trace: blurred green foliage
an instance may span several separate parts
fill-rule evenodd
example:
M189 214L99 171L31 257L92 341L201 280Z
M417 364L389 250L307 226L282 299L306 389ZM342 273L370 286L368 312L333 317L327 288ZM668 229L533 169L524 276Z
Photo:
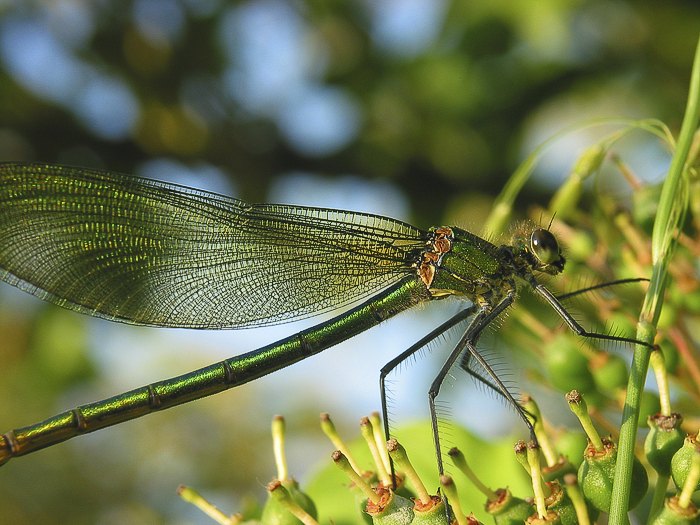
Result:
M571 105L581 118L598 114L637 117L655 116L673 125L681 114L700 10L694 2L555 1L427 2L440 12L434 37L416 45L409 33L390 47L377 35L383 18L396 17L402 2L388 2L384 10L357 2L204 2L207 8L173 0L161 2L161 18L138 20L141 2L29 4L19 7L0 7L6 32L9 24L30 20L49 30L87 73L113 76L122 81L136 101L134 126L116 138L100 138L81 117L77 100L53 100L26 86L8 65L0 70L0 159L61 162L134 173L142 161L163 156L189 164L210 163L234 177L245 200L264 200L268 182L286 172L301 170L331 175L351 173L370 178L389 178L410 197L417 223L439 222L450 200L466 192L497 193L517 162L533 121L550 106L559 107L565 120ZM240 25L227 23L232 17L252 23L268 18L241 15L267 7L275 24L249 28L262 42L275 40L275 34L265 32L285 26L284 14L302 38L304 61L290 63L310 85L336 88L353 102L361 124L353 137L338 150L319 155L304 154L292 145L279 125L279 109L274 103L251 110L230 86L229 76L279 65L268 56L249 56L235 46L251 42L241 36ZM65 7L86 12L86 36L71 39L60 25ZM549 121L551 131L569 122ZM48 92L57 80L46 78ZM526 199L539 190L528 187Z
M656 117L675 127L682 115L692 55L700 25L700 6L692 1L660 2L547 0L445 1L433 37L419 45L409 37L389 46L379 36L380 22L400 12L401 2L387 2L387 12L369 9L371 3L313 0L289 2L158 1L163 27L177 17L177 31L159 31L158 16L145 23L139 17L145 1L0 3L0 160L37 160L136 172L152 158L165 158L190 166L212 166L231 176L245 200L264 200L271 182L289 172L305 171L328 176L350 173L370 179L387 179L408 196L415 225L439 224L466 202L476 209L475 196L488 198L498 192L528 148L575 119L597 116ZM128 424L110 431L119 444L106 447L100 434L82 438L82 444L14 461L0 469L0 523L206 523L205 519L176 500L173 488L182 481L217 490L223 503L257 490L272 471L267 451L267 421L255 421L257 394L247 387L237 394L234 408L225 397L178 409L178 415L155 414L148 425ZM67 406L113 394L108 378L98 377L88 356L87 320L62 312L15 308L13 294L0 289L0 421L4 427L37 421ZM289 24L299 28L305 59L296 65L313 88L331 88L351 100L359 125L340 147L319 153L298 147L284 126L282 110L276 104L251 108L227 82L231 72L247 71L246 59L264 70L269 56L245 54L238 34L227 29L227 20L253 8L291 10ZM135 100L133 123L120 134L104 134L81 114L82 80L73 96L57 96L60 77L33 71L45 84L39 89L24 81L11 62L20 49L37 58L27 28L44 28L82 68L85 84L96 74L118 79ZM555 189L542 182L527 186L519 204L540 201ZM303 414L298 428L289 430L301 438L315 430L315 414ZM275 36L267 25L247 27L263 42ZM84 26L65 23L66 12L86 22ZM286 18L277 16L277 27L285 27ZM153 462L152 476L142 473Z

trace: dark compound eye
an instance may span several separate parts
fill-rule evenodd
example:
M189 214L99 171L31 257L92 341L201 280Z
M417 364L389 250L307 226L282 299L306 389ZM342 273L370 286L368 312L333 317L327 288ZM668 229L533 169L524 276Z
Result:
M551 232L545 229L537 229L532 232L530 241L532 254L533 253L540 262L546 265L554 262L560 258L559 246L557 240Z

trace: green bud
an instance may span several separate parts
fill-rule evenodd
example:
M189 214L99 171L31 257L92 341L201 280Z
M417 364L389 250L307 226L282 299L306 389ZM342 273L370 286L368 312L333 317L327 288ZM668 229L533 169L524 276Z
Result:
M603 439L604 448L597 452L593 446L587 447L584 456L584 460L579 469L578 475L581 488L586 499L596 508L605 512L609 512L617 453L616 445L609 439ZM638 460L634 458L631 487L629 501L629 509L634 508L642 499L648 489L648 479L645 469Z
M694 455L700 453L700 444L697 439L697 435L690 435L685 438L683 445L673 456L671 460L671 474L674 482L680 490L685 483L687 477L690 470ZM695 490L700 490L700 481L698 484Z
M654 519L651 523L653 525L697 525L700 517L700 509L691 503L688 507L683 507L679 505L677 496L666 499L662 510Z
M588 441L584 454L590 449L599 451L601 453L605 450L605 445L594 425L588 410L587 402L583 395L576 390L572 390L564 396L572 413L578 418L581 425L586 434Z
M424 504L417 500L414 503L414 517L412 525L449 525L447 521L447 515L444 500L438 496L432 496L430 503Z
M217 523L222 524L229 524L233 523L233 516L228 516L207 500L198 492L193 488L181 485L177 489L177 494L185 501L195 506Z
M283 483L278 480L274 480L267 485L268 495L268 499L263 509L260 521L262 525L282 525L317 524L316 517L312 515L300 506ZM294 480L286 480L287 486L293 486Z
M571 500L558 482L554 481L555 482L548 482L547 485L550 491L550 495L546 499L546 505L548 510L556 512L562 525L576 525L578 522L576 511Z
M269 491L267 500L263 508L261 519L262 525L298 525L302 522L287 510L287 504ZM315 505L308 495L301 491L296 480L290 478L279 483L288 492L292 501L315 519L318 515Z
M572 176L584 179L598 171L607 153L607 147L600 143L589 146L579 157L572 170Z
M551 482L555 480L561 480L567 474L576 472L576 467L564 456L560 456L558 461L553 465L543 467L542 472L543 478L545 482Z
M521 525L531 514L533 509L532 505L521 499L516 497L506 488L496 490L496 498L488 500L485 506L485 510L493 517L496 525Z
M541 518L537 513L531 514L525 521L525 525L559 525L562 523L560 517L556 512L552 511L548 511L547 515Z
M570 217L572 212L578 208L578 204L583 190L583 181L588 177L599 170L607 152L607 148L600 144L594 144L586 149L578 158L568 178L555 194L552 199L549 207L550 211L557 212L560 218Z
M405 449L396 439L392 438L387 441L387 448L389 455L396 465L397 469L401 470L406 477L406 481L410 483L416 492L418 501L425 505L430 504L432 496L426 490L425 486L412 465Z
M379 503L374 503L368 500L366 511L372 518L374 525L410 525L414 519L413 502L395 494L392 490L380 488L377 491L380 497Z
M563 183L553 196L548 209L550 212L557 213L559 218L564 220L570 218L577 209L577 205L583 191L583 187L581 178L575 175L573 175Z
M600 511L587 502L584 498L578 482L578 476L575 474L567 474L563 480L566 492L571 501L576 513L578 521L582 523L595 523Z
M683 444L684 436L680 429L682 419L682 415L673 413L669 416L665 416L661 414L657 414L648 418L648 424L651 430L647 436L644 447L646 457L650 465L661 475L668 476L671 471L671 461L674 454L680 449Z
M445 475L440 475L440 485L443 491L444 496L448 499L457 525L475 525L475 519L473 518L473 514L467 517L462 509L457 490L453 479L449 476ZM449 455L454 456L455 449L452 449ZM443 514L445 514L444 507L443 508Z

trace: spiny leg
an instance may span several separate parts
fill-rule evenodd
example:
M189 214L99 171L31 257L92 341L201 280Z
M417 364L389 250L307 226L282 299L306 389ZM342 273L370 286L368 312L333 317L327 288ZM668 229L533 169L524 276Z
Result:
M534 416L522 407L515 399L475 347L476 339L472 345L466 344L465 347L467 351L463 356L459 366L478 381L504 397L514 406L518 414L530 429L531 439L536 442L533 426ZM646 278L630 278L600 284L588 287L559 296L555 296L543 286L538 284L533 287L542 296L565 322L573 332L580 336L603 340L618 341L639 344L652 348L653 346L638 340L589 331L585 330L568 312L561 303L561 300L602 288L615 285L646 281ZM472 359L475 359L492 380L485 378L476 370L472 368Z
M629 278L599 284L573 291L559 296L555 296L541 285L536 285L535 289L547 301L566 323L577 335L598 339L642 344L648 347L649 345L638 340L594 332L587 331L571 316L560 302L565 299L595 290L617 285L639 282L649 281L645 278ZM532 433L532 422L535 417L516 402L490 366L486 367L482 356L469 351L464 354L459 366L475 379L505 398L515 406L519 416L525 420ZM471 362L473 356L491 378L495 378L495 382L490 381L472 368Z
M514 402L513 396L504 396L503 390L508 391L507 387L499 380L498 383L492 382L488 379L484 377L476 370L472 367L471 360L475 353L468 351L462 355L459 367L476 380L501 396L505 397L508 402L515 405L516 411L521 418L525 415L533 425L536 420L536 416L523 407L519 402ZM490 364L486 371L490 377L498 377ZM483 358L479 352L479 357Z
M466 345L467 352L463 355L459 365L462 369L482 384L506 398L515 408L518 414L528 426L533 440L536 440L533 429L534 416L527 411L517 402L480 353ZM649 279L637 278L624 279L603 283L573 291L559 296L555 296L540 284L536 285L535 289L554 309L574 333L578 335L595 339L633 343L639 343L649 347L646 343L634 339L587 331L569 314L560 301L574 296L610 286L646 281ZM482 368L494 381L490 381L473 368L472 359L476 360Z
M596 290L618 285L649 281L647 278L626 278L597 284L560 295L554 296L558 303L566 299ZM471 352L465 352L459 366L472 377L489 388L501 394L501 388L484 377L476 370L472 368L471 360L473 355ZM568 313L562 305L560 309L553 305L558 314L567 320ZM598 335L604 336L607 334L600 334L584 331L580 333L575 329L574 330L578 335L594 337ZM494 376L493 369L489 367L488 372L490 376ZM616 336L608 336L616 340L620 339ZM573 320L574 324L579 324ZM528 415L526 410L522 410Z
M572 317L561 303L559 299L546 288L542 285L534 282L533 287L536 293L542 297L555 311L563 320L571 330L580 336L601 340L622 342L641 345L653 350L654 345L637 339L589 331L585 329Z
M618 285L649 281L647 278L626 278L597 284L555 296L558 302L569 298L596 290ZM465 352L461 360L459 366L466 372L476 380L502 396L503 385L499 385L495 384L484 377L478 371L472 367L472 362L473 352ZM520 412L527 415L531 418L535 417L517 403ZM495 375L493 369L489 366L487 372L489 376L494 377ZM564 314L562 317L569 315L562 305L561 307ZM579 334L585 336L589 335L589 332ZM556 311L561 315L560 310L555 308ZM616 336L609 336L614 338L618 340Z
M464 309L433 330L389 362L380 370L380 389L382 416L385 436L386 440L390 439L390 434L386 388L386 378L394 369L407 359L438 337L461 322L473 315L477 309L476 305L472 305ZM393 462L390 461L392 481L394 478L394 469Z
M437 416L435 402L445 378L450 369L465 349L477 359L482 367L491 375L495 385L501 385L503 389L502 394L518 408L519 406L494 372L478 353L475 346L484 328L497 318L514 300L514 294L510 293L491 310L483 308L478 311L465 333L450 354L436 376L429 390L428 395L431 422L438 466L440 475L444 474L444 466L442 460ZM530 429L532 429L532 425L522 413L521 415Z
M429 333L382 367L380 371L380 389L382 408L382 415L384 426L385 436L387 440L390 438L386 389L386 378L393 370L407 359L441 335L464 320L475 314L477 308L474 304L459 312Z
M534 416L522 407L488 363L477 349L474 342L471 344L467 344L466 347L467 352L460 363L460 367L462 368L473 377L505 398L515 409L518 415L526 424L530 432L531 440L536 441L533 424ZM491 380L483 377L469 366L469 363L472 358L477 361L480 367L487 373Z
M641 278L628 278L605 282L579 289L556 296L556 298L560 301L579 295L596 290L619 285L640 282L649 282L648 278L639 277Z

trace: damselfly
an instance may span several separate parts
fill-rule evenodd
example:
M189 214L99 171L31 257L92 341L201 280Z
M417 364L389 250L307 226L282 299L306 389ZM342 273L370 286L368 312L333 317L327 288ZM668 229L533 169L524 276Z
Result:
M530 422L507 388L475 348L481 332L513 303L519 284L529 285L579 335L600 339L637 342L632 339L587 331L569 315L555 295L537 281L537 274L558 275L566 263L554 235L542 227L515 236L510 245L498 246L460 228L443 226L424 230L390 218L365 213L275 204L249 204L226 196L117 173L53 165L0 163L0 279L48 301L82 313L117 321L150 326L213 329L258 327L308 317L346 307L346 312L272 344L201 369L61 413L42 422L0 435L0 463L76 436L238 386L320 352L419 304L454 296L464 301L463 309L387 364L380 372L385 426L387 422L384 379L399 363L454 326L469 318L467 326L428 391L435 443L439 452L435 399L451 366L459 366L505 397L531 429Z

